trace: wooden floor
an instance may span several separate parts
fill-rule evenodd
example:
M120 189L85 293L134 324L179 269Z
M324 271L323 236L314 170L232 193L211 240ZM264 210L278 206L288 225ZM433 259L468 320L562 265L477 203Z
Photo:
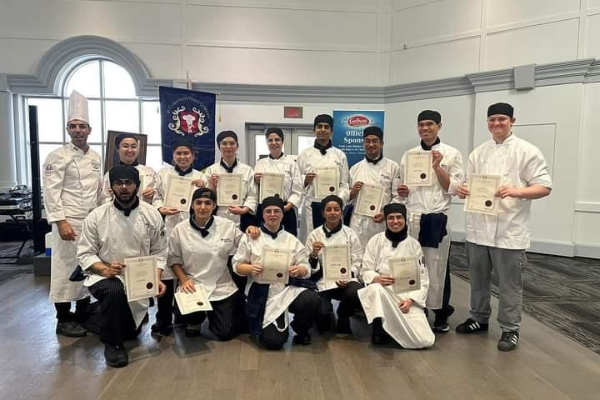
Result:
M313 345L306 347L287 345L284 351L272 352L259 349L247 335L226 343L199 338L191 340L179 335L157 342L150 336L147 324L138 342L130 345L130 366L118 370L105 366L102 346L94 335L79 340L55 336L54 309L47 299L48 279L24 275L0 286L0 400L66 399L146 400L207 399L387 399L458 399L500 399L583 400L600 399L600 357L524 314L521 346L516 352L502 353L495 349L500 332L495 323L487 335L465 337L450 333L438 336L436 344L431 349L419 351L404 350L394 347L373 348L369 341L369 333L363 321L353 319L353 326L359 333L357 340L329 335L313 337ZM453 277L453 302L458 310L452 320L453 326L467 317L468 284Z

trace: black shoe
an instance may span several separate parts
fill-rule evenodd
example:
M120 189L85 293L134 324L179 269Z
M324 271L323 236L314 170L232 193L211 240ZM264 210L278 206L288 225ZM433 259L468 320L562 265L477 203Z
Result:
M69 321L65 322L58 322L56 330L56 333L68 337L83 337L87 335L87 330L76 322L74 321Z
M432 330L437 333L448 333L450 329L450 327L448 321L448 317L443 316L443 317L436 314L436 316L433 325Z
M173 329L171 325L155 323L151 327L151 333L156 335L157 334L163 336L168 336L172 333Z
M107 365L115 368L119 368L124 367L128 365L128 354L123 345L112 345L107 343L105 345L105 349L104 353Z
M321 315L316 318L316 324L317 330L319 334L323 334L331 330L332 330L333 325L335 322L335 318L333 313L330 313L325 315Z
M456 327L456 333L463 334L469 334L488 331L488 323L480 323L470 318L468 318L465 322L461 324Z
M500 339L498 343L498 350L507 352L514 350L518 347L519 337L519 332L503 332Z
M201 335L201 324L191 325L191 324L186 326L185 331L185 336L188 337L196 337Z
M350 324L350 320L347 318L338 318L335 334L346 334L351 335L352 333L351 325Z
M305 345L310 345L311 341L311 337L309 333L305 333L307 334L296 334L293 338L293 342L294 344Z
M389 343L390 339L388 335L386 334L372 334L371 341L372 344L377 345L384 345L388 343Z

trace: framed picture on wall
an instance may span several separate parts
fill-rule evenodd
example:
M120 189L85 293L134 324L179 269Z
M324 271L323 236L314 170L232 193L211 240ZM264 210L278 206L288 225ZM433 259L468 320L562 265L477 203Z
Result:
M105 171L110 170L113 166L118 165L119 159L118 150L116 146L115 141L118 136L122 134L128 134L132 135L138 139L139 143L139 152L137 160L140 164L144 165L146 164L147 142L147 135L127 132L109 130L107 137L107 142L105 158Z

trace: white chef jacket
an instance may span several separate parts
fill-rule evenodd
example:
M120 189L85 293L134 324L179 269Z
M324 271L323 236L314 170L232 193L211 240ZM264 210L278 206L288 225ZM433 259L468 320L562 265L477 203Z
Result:
M306 246L306 250L309 255L312 251L314 242L322 242L324 246L345 245L349 246L350 250L350 255L351 269L353 276L352 281L358 281L363 251L360 241L357 235L353 230L342 224L342 229L338 232L334 233L331 237L327 238L322 226L315 229L308 235ZM332 281L325 281L324 277L317 282L318 291L324 291L338 288L336 283ZM322 268L323 264L323 248L319 253L319 267ZM319 269L317 267L312 273Z
M256 186L254 183L254 173L252 168L246 164L237 160L237 164L232 173L237 174L242 174L242 207L246 206L250 209L249 213L253 214L256 212L257 204ZM210 178L212 174L220 175L227 174L227 170L217 162L208 167L204 172L206 181L210 183ZM238 226L240 225L240 216L231 214L226 207L218 207L217 212L218 216L231 220Z
M151 188L155 189L155 191L151 204L159 203L162 199L162 192L160 192L161 184L159 175L149 166L139 164L134 167L138 170L140 178L143 184L138 193L141 201L143 197L141 195L144 189ZM100 204L104 204L112 201L114 197L109 190L110 190L109 172L107 171L104 176L102 193L101 195Z
M163 220L161 214L152 206L141 201L138 207L132 210L129 216L125 216L123 211L117 209L112 202L103 205L93 210L84 221L81 235L78 246L77 256L78 262L84 271L90 268L94 263L101 262L109 264L115 261L123 263L126 258L156 255L158 260L158 268L164 271L167 253L167 246ZM137 327L141 323L150 302L146 299L129 303ZM97 274L90 274L84 282L85 286L89 287L106 278ZM125 283L125 275L117 275L118 279Z
M384 188L384 193L381 205L381 213L384 206L391 203L400 203L400 199L397 193L397 187L399 175L399 167L397 163L389 158L384 157L376 164L370 163L364 159L352 166L349 172L350 178L350 190L356 182L362 182L365 184L378 185ZM372 217L357 214L355 209L352 215L350 223L350 227L357 233L363 247L364 248L372 236L383 231L384 231L386 226L384 220L380 223L376 223ZM359 195L349 202L356 206Z
M243 236L232 262L234 272L239 274L237 269L240 264L261 264L262 254L262 250L266 247L274 249L286 249L291 251L291 262L290 266L297 265L307 268L308 274L300 279L306 279L310 277L311 269L309 264L305 247L297 238L284 230L280 230L274 240L269 234L262 233L255 241L248 236ZM263 322L263 329L271 324L281 315L286 312L288 307L300 293L308 289L296 286L285 286L284 284L277 283L270 284ZM250 287L254 281L252 275L249 275L245 292L248 294Z
M470 154L467 171L467 176L475 174L498 175L502 177L501 185L506 185L511 187L522 188L538 184L551 189L552 183L546 162L540 150L530 143L519 138L513 133L501 144L497 144L492 138L479 146ZM474 213L466 213L466 240L480 245L510 249L527 249L530 244L530 233L528 227L530 218L531 200L507 197L503 199L495 198L498 202L498 215L486 215Z
M167 266L170 267L179 263L188 277L196 284L203 284L205 288L209 301L217 301L225 299L235 293L237 289L227 266L229 255L238 245L243 234L232 221L214 215L213 222L208 230L209 234L204 238L196 228L191 226L189 219L180 223L173 229L168 241L168 250Z
M316 172L316 169L338 167L340 183L340 187L335 194L340 197L346 204L349 197L349 189L348 185L349 179L349 172L346 154L336 147L327 148L326 154L322 155L318 149L311 147L304 150L299 156L297 161L301 176L302 185L304 185L304 181L307 173L312 172ZM305 189L305 194L308 208L311 202L319 202L322 198L317 198L315 194L314 185L310 184Z
M273 159L269 156L265 158L258 160L255 166L254 173L275 173L284 174L284 191L282 194L282 201L291 203L297 209L300 207L303 193L303 181L296 161L287 157L284 153L279 159ZM255 189L258 197L260 193L258 185Z

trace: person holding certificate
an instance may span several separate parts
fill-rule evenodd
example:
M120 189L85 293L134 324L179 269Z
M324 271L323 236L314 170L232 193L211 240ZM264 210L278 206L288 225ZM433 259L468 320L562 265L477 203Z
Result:
M177 139L171 145L173 155L174 167L168 166L163 167L159 172L159 182L158 192L166 194L170 177L182 177L189 178L193 187L201 187L205 186L205 182L203 178L203 174L193 168L193 163L195 158L193 145L188 141L184 139ZM156 323L151 326L152 333L168 336L172 331L174 288L173 275L171 269L167 267L162 275L162 280L167 289L164 295L158 298L157 304ZM167 239L176 225L181 222L189 219L189 213L178 208L170 207L165 206L164 195L154 204L164 218Z
M322 114L314 118L314 125L315 141L313 147L304 150L299 156L297 161L305 190L305 197L303 214L306 225L305 233L309 233L315 228L324 224L320 200L330 194L339 196L344 202L348 202L349 190L349 174L346 154L339 149L332 146L331 138L333 134L333 119L330 115ZM323 190L317 190L318 186ZM318 174L322 175L320 180Z
M399 167L397 163L382 155L383 145L383 131L379 127L371 126L364 129L363 134L363 146L365 153L365 158L350 168L350 178L351 190L349 196L349 204L345 212L345 224L350 226L357 234L364 249L370 238L376 234L384 231L385 227L382 208L386 204L400 202L395 186L399 176Z
M451 207L451 188L457 188L464 178L461 154L458 150L440 140L439 133L442 127L441 116L439 112L425 109L417 115L417 129L421 140L420 144L404 153L400 164L400 173L402 184L397 188L398 194L406 204L409 212L409 234L420 242L429 274L429 292L427 298L427 308L434 311L433 331L444 334L450 330L448 320L455 310L450 304L450 294L449 255L451 239L451 232L447 214ZM416 182L424 174L429 176L424 177L431 182L427 185ZM423 163L422 154L430 158L430 163Z
M181 222L173 230L168 241L168 252L167 265L171 267L179 282L178 290L191 294L203 289L213 311L199 311L181 315L180 306L175 307L178 318L186 327L186 336L200 336L200 327L207 316L210 330L220 340L231 340L243 329L244 300L243 295L237 288L229 272L227 265L229 255L238 245L243 234L231 220L212 215L218 204L216 195L210 188L201 188L194 192L188 220Z
M268 197L263 202L262 214L264 222L261 226L261 234L256 240L243 236L233 260L234 272L249 278L246 288L247 299L246 312L250 333L258 336L259 340L267 349L276 350L281 349L289 337L288 324L295 330L294 343L308 345L311 341L309 330L313 324L320 302L315 283L309 279L311 272L305 247L296 237L281 228L285 203L279 197ZM289 324L288 311L294 314L293 322Z
M357 292L368 321L373 327L372 344L386 344L390 337L404 348L416 349L431 347L435 341L435 337L429 325L424 311L429 283L428 274L423 259L423 254L419 242L408 235L405 206L401 204L389 204L384 207L386 230L372 237L366 247L360 273L363 281L367 286ZM396 272L390 267L396 260L413 259L412 271L407 271L420 281L420 288L408 291L396 291L394 286L405 286L405 282L396 282Z
M128 285L128 293L142 293L151 289L160 296L165 292L166 288L160 279L166 262L167 246L162 215L152 206L139 200L137 194L140 183L139 171L131 166L120 165L112 168L109 172L111 189L115 197L113 202L102 205L90 213L84 221L77 252L77 260L84 272L88 274L84 284L98 301L99 313L99 333L101 341L106 344L104 354L108 365L114 367L125 367L129 362L127 352L123 346L124 340L133 340L139 333L149 305L148 298L129 302L124 285ZM138 260L147 256L155 256L150 258L153 262L139 263L134 268L143 268L149 265L156 267L158 291L150 280L146 283L138 280L131 282L125 280L125 259L134 258ZM131 270L129 275L135 276L146 272L141 270L135 273Z
M160 188L160 180L159 176L151 167L139 164L137 160L139 153L139 140L132 134L124 133L117 136L115 143L119 156L119 165L130 165L134 167L139 171L140 179L142 186L140 186L141 197L144 202L151 204L157 204L161 199L162 193L157 190ZM100 202L102 204L111 202L115 198L111 189L108 172L104 175L103 187Z
M361 307L357 293L362 287L358 280L363 250L358 237L354 231L342 223L343 208L343 202L338 196L332 195L322 199L322 207L325 223L311 232L308 237L306 244L306 249L309 254L309 260L312 270L311 279L317 283L320 299L320 306L317 317L317 325L320 331L325 332L329 327L333 314L332 299L340 301L337 311L336 333L343 334L351 334L350 316Z
M303 188L301 176L296 161L287 157L283 152L283 144L284 136L281 128L271 127L266 130L266 139L269 150L269 156L257 161L254 171L254 179L257 186L256 190L259 195L259 203L257 215L261 215L261 200L269 196L279 195L285 203L284 212L283 226L285 230L295 236L297 236L297 215L296 211L302 203Z
M499 351L512 351L518 347L521 316L523 286L522 273L526 263L526 250L530 244L529 224L531 200L548 196L552 188L552 182L544 156L538 148L513 134L511 130L515 121L513 107L506 103L497 103L488 107L487 122L492 137L470 153L467 170L467 182L474 175L501 176L501 185L496 192L496 197L486 201L497 202L497 213L466 212L466 242L467 257L470 270L471 296L470 318L456 328L456 333L469 334L488 330L488 322L491 315L490 300L491 274L494 269L499 279L499 302L497 319L503 332L497 346ZM464 198L471 195L466 184L456 190L459 197ZM484 186L495 186L494 179L486 179L490 182L485 185L485 180L479 179L482 192L489 190Z

